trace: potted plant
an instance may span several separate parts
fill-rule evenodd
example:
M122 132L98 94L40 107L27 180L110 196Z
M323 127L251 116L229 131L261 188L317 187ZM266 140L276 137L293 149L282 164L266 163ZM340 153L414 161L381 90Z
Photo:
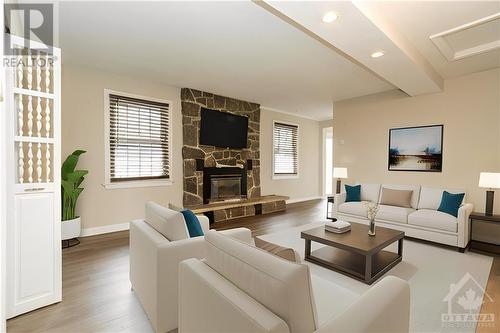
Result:
M62 203L62 221L61 238L68 241L68 246L70 246L69 240L74 239L80 236L81 228L81 217L76 215L75 211L77 199L84 189L80 186L84 180L84 176L89 172L86 170L75 170L77 164L79 159L80 155L86 152L82 150L76 150L70 155L69 155L62 165L61 171ZM79 243L78 241L74 245Z

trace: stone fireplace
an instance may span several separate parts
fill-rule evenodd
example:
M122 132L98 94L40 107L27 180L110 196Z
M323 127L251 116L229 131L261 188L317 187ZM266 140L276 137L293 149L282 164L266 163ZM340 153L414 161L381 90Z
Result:
M218 188L218 200L236 199L238 193L228 194L235 189L239 178L240 190L239 197L255 198L261 196L260 179L260 104L248 102L182 87L181 92L183 135L183 158L184 184L183 203L186 207L204 204L214 200L212 188ZM200 119L201 107L248 117L248 132L247 147L243 149L230 149L203 145L199 145ZM239 216L255 215L254 207L239 207L214 212L215 222ZM216 164L233 166L229 168L217 168ZM229 176L222 176L225 172Z

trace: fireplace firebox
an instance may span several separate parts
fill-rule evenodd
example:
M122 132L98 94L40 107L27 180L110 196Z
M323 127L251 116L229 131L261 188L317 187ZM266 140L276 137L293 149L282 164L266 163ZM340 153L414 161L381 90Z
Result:
M208 167L203 169L203 201L206 203L217 201L246 198L247 192L247 172L246 168L242 169L238 168L220 168Z
M241 198L241 175L222 175L218 176L212 176L210 180L210 200L219 200L234 199Z

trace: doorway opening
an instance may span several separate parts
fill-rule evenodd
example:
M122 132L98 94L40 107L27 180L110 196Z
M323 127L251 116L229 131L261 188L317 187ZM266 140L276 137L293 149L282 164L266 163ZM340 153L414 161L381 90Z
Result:
M327 127L323 129L323 189L323 196L333 195L333 127Z

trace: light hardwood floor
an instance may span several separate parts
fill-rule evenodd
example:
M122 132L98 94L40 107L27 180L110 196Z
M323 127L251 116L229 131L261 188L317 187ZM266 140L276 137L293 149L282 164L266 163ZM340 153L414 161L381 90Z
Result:
M119 332L152 332L152 329L140 305L130 288L128 258L128 232L119 232L111 234L82 238L79 246L63 250L63 299L61 303L46 307L9 320L7 324L8 333L21 332ZM252 230L254 236L278 231L284 228L301 225L324 218L326 205L324 201L317 200L308 202L292 204L283 212L239 219L216 225L217 230L243 226ZM488 284L487 291L494 300L500 300L500 258L496 257ZM495 313L498 319L500 307L498 303L488 303L481 309L485 313ZM477 330L482 333L499 332L500 324L493 328L483 328Z

